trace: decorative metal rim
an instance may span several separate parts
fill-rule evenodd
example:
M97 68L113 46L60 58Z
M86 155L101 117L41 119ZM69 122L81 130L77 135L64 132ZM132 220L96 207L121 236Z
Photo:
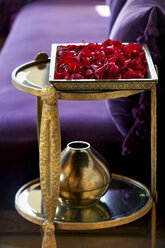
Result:
M32 66L41 64L46 63L47 63L51 60L49 59L42 61L31 61L27 63L25 63L19 66L13 70L12 75L12 82L15 87L20 90L26 93L32 94L33 95L40 96L41 94L41 92L42 88L32 83L26 84L21 83L18 79L17 75L19 72L31 67ZM26 78L25 81L26 83Z
M65 222L55 221L55 224L57 229L76 230L90 230L107 228L114 227L130 223L142 217L148 213L152 207L152 200L153 202L151 191L143 184L131 178L124 176L116 174L112 174L112 178L116 179L131 183L138 187L146 191L149 196L149 199L145 206L136 212L133 213L128 216L115 219L97 222L84 223L70 222ZM26 219L36 224L42 225L42 223L46 220L39 217L35 217L28 214L24 211L24 209L19 206L18 201L19 195L27 188L31 185L36 184L34 183L39 183L39 178L36 179L31 181L26 184L19 189L16 195L15 200L15 206L20 215L21 215Z

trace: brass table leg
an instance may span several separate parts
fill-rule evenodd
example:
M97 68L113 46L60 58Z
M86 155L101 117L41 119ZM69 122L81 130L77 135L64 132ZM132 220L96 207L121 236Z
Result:
M154 85L151 90L151 187L153 198L152 210L151 217L151 228L152 244L152 248L155 248L156 246L156 210L157 194L156 183L157 157L157 153L156 128L156 116L157 118L156 111L157 104L156 99L156 85Z
M152 206L151 219L152 223L151 228L151 241L152 243L151 242L152 246L150 247L155 248L156 248L156 203L157 202L153 201Z
M40 142L39 146L40 156L40 180L42 197L45 220L43 224L42 223L42 228L44 233L42 245L42 248L55 248L56 246L54 220L55 212L57 204L59 193L60 182L61 160L60 162L61 156L61 146L60 127L57 100L58 102L58 94L53 86L47 86L42 89L41 96L43 104L41 121L40 132Z
M41 97L37 96L37 128L38 142L39 144L40 138L40 131L41 123L42 109L43 106Z

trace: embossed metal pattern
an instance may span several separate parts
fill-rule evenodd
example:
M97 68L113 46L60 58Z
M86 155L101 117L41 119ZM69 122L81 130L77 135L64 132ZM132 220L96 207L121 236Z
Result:
M53 84L57 90L61 90L61 91L65 90L70 91L79 91L79 90L83 91L102 90L120 90L139 89L143 89L143 90L151 88L154 83L154 81L152 82L143 81L143 82L132 81L126 82L107 82L103 81L91 82L85 81L87 82L79 82L67 81L63 83L58 82L54 83Z
M42 248L56 247L56 244L54 232L55 228L53 223L58 199L60 183L61 161L61 144L60 129L58 109L57 101L58 99L58 94L53 86L47 86L42 89L41 95L43 103L42 116L40 130L39 150L40 158L40 179L42 196L44 213L46 219L42 225L42 230L43 228L44 234Z

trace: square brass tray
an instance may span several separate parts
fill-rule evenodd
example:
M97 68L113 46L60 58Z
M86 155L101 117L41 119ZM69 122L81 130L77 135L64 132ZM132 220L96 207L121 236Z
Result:
M143 44L142 47L145 52L146 57L147 61L147 78L141 79L107 79L103 80L91 79L74 79L70 80L62 79L54 79L54 75L57 64L57 52L58 46L66 46L69 44L52 44L51 49L51 57L50 64L49 79L50 83L58 90L67 91L96 91L117 90L131 90L133 89L138 90L139 89L144 90L149 89L153 86L152 85L158 82L158 78L149 50L146 44ZM70 45L80 45L84 43L82 43L73 43Z

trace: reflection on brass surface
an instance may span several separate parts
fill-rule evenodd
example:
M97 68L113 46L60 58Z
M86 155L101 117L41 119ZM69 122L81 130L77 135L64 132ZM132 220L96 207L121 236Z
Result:
M108 165L106 161L92 148L91 148L89 143L80 141L76 141L68 144L64 150L61 155L61 165L60 188L60 197L64 200L69 204L73 206L80 207L84 207L92 205L96 203L100 198L107 190L109 186L111 178L110 173L108 170Z
M55 220L57 220L69 222L76 222L74 221L81 222L97 222L101 220L104 221L109 220L111 216L110 217L110 212L105 203L104 203L100 201L94 205L90 207L82 208L72 208L61 199L59 199L58 204L56 210Z
M56 210L57 215L54 220L56 228L60 229L83 230L107 228L125 224L138 219L143 216L151 209L152 203L152 198L151 193L147 187L139 182L127 177L115 174L112 174L112 180L109 188L105 195L94 205L91 207L95 207L100 213L100 219L97 221L85 221L88 217L86 216L83 221L81 217L83 215L78 215L79 211L84 213L86 208L88 212L90 207L82 208L74 208L67 204L63 201L61 205L62 198L59 198ZM41 195L40 184L39 179L35 179L22 187L17 193L16 198L16 207L19 213L28 220L40 225L45 221L45 216L43 210L43 204ZM65 221L65 219L59 219L64 217L65 213L61 213L66 210L69 211L70 215L71 221ZM104 207L99 210L96 205L106 206L107 212L104 208L106 215L102 215L102 211ZM108 215L107 210L109 213L109 219L105 219ZM127 197L130 196L130 189L133 197ZM97 215L93 213L93 218ZM62 207L62 209L58 208Z
M49 82L47 81L49 66L50 65L40 64L37 66L35 66L31 67L31 69L27 71L26 76L26 80L28 84L29 82L29 85L33 86L33 85L38 87L42 87L44 86L43 83L49 85Z

